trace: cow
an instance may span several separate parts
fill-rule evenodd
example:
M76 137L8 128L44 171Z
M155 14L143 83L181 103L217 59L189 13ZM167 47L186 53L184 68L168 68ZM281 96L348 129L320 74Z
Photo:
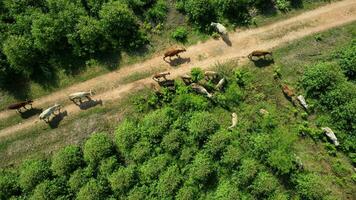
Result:
M49 123L50 119L50 117L52 114L55 115L55 111L58 111L60 114L60 109L61 105L56 103L56 104L48 108L42 112L39 116L40 119L46 121L44 122Z
M307 110L308 108L308 104L306 102L305 98L301 95L300 94L297 98L303 107Z
M204 74L206 80L210 80L214 79L218 77L218 73L214 71L205 71Z
M335 146L339 146L339 143L337 138L332 130L333 129L331 129L328 127L323 127L322 129L325 133L328 138L333 142Z
M89 101L91 100L90 96L93 96L95 93L91 90L88 92L79 92L73 93L69 95L69 99L75 103L76 103L78 99L80 103L82 103L82 99L85 98L89 100Z
M192 77L189 75L185 74L185 75L180 76L183 81L185 84L186 85L190 85L193 81L192 82Z
M248 58L251 60L253 60L253 57L259 57L257 58L263 57L265 59L267 55L273 56L271 55L273 55L271 51L261 50L257 50L252 52L248 55Z
M223 35L227 35L228 32L227 31L226 27L219 23L212 22L211 25L212 26L221 34Z
M177 48L179 49L174 49L166 51L164 54L163 60L165 60L168 56L171 60L171 57L175 57L174 56L180 57L179 54L186 51L186 49L184 48Z
M229 127L227 128L231 130L232 129L235 127L236 127L237 123L237 114L236 113L232 113L232 125Z
M289 99L293 100L293 98L295 94L293 90L287 85L283 85L282 88L282 90L285 96Z
M32 106L33 100L27 100L25 101L24 101L12 104L8 106L8 109L13 110L15 110L20 113L22 112L21 110L23 107L26 111L27 110L29 109L25 107L28 105L30 105L30 109L32 109Z
M153 80L159 83L160 81L161 83L161 78L163 78L165 82L167 80L166 76L170 75L170 72L163 72L155 74L152 78Z
M221 90L223 87L226 81L226 79L224 78L222 78L215 87L216 90Z
M192 89L201 94L203 94L207 95L208 98L212 98L212 94L211 94L202 86L196 83L192 83L191 85Z

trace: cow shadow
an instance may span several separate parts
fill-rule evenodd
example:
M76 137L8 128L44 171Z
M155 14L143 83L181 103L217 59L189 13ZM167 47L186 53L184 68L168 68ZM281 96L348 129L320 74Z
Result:
M170 66L175 67L186 63L190 63L191 59L190 58L186 58L178 57L177 58L167 61L166 59L165 62L167 62Z
M230 39L228 34L222 34L221 37L224 42L229 46L231 47L232 45L232 43Z
M33 108L29 109L25 110L27 111L21 112L19 113L21 118L26 119L27 119L35 115L37 115L41 113L42 113L43 109L41 108L42 109L36 108Z
M61 112L53 117L48 123L49 126L53 129L58 128L58 127L60 123L64 118L64 117L68 116L68 115L67 111L63 111L65 112Z
M251 60L254 64L255 66L260 68L269 66L275 63L273 58L267 59L262 58L260 59L255 60L251 59Z
M99 100L94 100L90 99L90 100L85 101L79 104L78 107L82 110L86 110L90 108L94 107L98 105L101 105L102 107L103 103L101 99Z

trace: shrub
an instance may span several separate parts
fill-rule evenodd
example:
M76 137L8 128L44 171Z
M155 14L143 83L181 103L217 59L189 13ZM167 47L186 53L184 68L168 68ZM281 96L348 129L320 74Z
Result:
M177 96L174 98L172 103L175 108L182 112L189 111L200 111L207 110L210 104L209 103L207 99L199 95L191 94L182 94L178 96Z
M179 200L194 200L199 199L200 194L199 189L195 186L186 185L179 189L178 193L177 191L176 199Z
M99 169L99 174L106 177L110 176L119 166L119 164L117 158L115 156L111 156L111 157L105 159L101 161Z
M216 190L214 197L214 199L219 200L225 200L240 199L244 199L242 198L241 197L241 191L239 191L238 187L229 181L221 181L223 182L219 182L219 184Z
M182 139L182 135L183 133L179 130L175 129L166 134L162 140L161 145L164 150L170 153L176 153L180 148L183 142Z
M22 188L26 191L29 191L35 188L35 186L44 180L50 177L51 173L50 174L49 164L47 161L41 160L25 160L20 167L20 172L19 183L21 187Z
M260 170L261 167L259 163L255 160L251 158L246 158L241 161L241 165L239 170L236 175L237 176L235 181L242 187L250 185L250 184L253 180Z
M356 76L356 40L353 40L350 45L345 47L335 54L335 56L338 60L338 62L342 69L345 75L351 80L355 80Z
M70 145L61 150L55 154L52 158L52 163L51 168L55 175L60 176L65 176L70 174L71 173L83 164L83 159L81 151L79 147Z
M222 107L229 108L239 105L242 101L244 97L244 92L235 84L230 84L227 88L224 94L219 95L217 99L218 102Z
M106 133L96 133L91 136L86 142L84 146L83 153L84 151L84 158L86 162L94 164L98 164L101 160L110 156L113 154L113 145L111 140Z
M236 69L234 72L234 76L237 84L242 87L246 86L249 80L250 75L246 70L242 69Z
M104 189L97 180L93 179L90 179L79 191L77 194L77 200L99 200L104 198L105 196L105 191Z
M208 141L205 146L206 149L209 154L210 155L219 160L220 160L220 157L226 148L230 143L232 139L232 135L231 132L225 130L221 130L216 133L210 136Z
M189 179L192 183L199 184L205 184L214 171L215 169L212 160L205 154L200 152L196 155L194 160L192 164L189 168Z
M211 0L185 0L184 3L184 9L190 21L194 22L194 23L202 28L206 27L211 22L216 18L214 7Z
M66 183L65 179L61 178L63 179L56 179L49 181L50 180L45 180L45 181L41 183L34 189L33 194L30 198L32 200L39 200L56 199L60 199L61 195L63 198L66 193Z
M188 125L189 130L192 135L193 138L199 142L201 142L205 140L208 136L214 133L219 129L219 125L215 119L213 115L207 112L197 112L192 115L191 120Z
M333 110L345 104L351 100L349 99L355 99L356 97L356 86L354 83L348 82L344 82L339 84L335 87L335 88L324 94L320 96L320 103L328 109L325 110Z
M231 169L235 169L235 167L239 165L241 158L242 153L238 146L234 143L232 144L227 146L226 149L223 154L222 158L220 162L224 164L227 168Z
M307 174L298 174L295 178L296 188L296 192L300 194L303 199L312 200L318 200L327 199L328 195L330 194L330 190L324 185L322 180L319 175L311 173Z
M252 190L253 191L251 192L260 197L265 197L270 195L275 191L277 190L279 186L278 179L276 178L271 174L267 172L260 172L257 176L253 182L253 183L251 186Z
M290 1L288 0L276 0L275 2L277 9L285 12L289 10L291 5L290 6Z
M92 175L93 174L87 173L91 170L85 169L79 169L75 171L71 174L71 175L68 181L68 185L71 190L75 192L78 192L89 180Z
M5 170L1 170L0 173L0 199L10 199L11 196L15 195L20 193L20 189L18 181L19 181L18 178L19 180L18 174L12 171Z
M168 10L167 2L163 0L157 0L153 6L147 11L146 16L148 20L153 22L156 23L162 22L165 20Z
M136 124L133 122L129 120L124 120L119 126L116 131L115 134L115 143L123 154L126 155L130 152L130 150L139 138L139 131Z
M183 177L180 173L179 168L176 166L178 165L175 165L171 166L164 172L160 175L157 185L157 190L160 198L164 199L167 198L173 197L175 193L179 187L183 178Z
M172 32L171 36L173 36L171 37L177 41L182 42L186 42L188 34L188 32L185 27L180 27L176 28L174 32Z
M128 192L130 187L135 183L135 171L134 167L130 166L126 167L122 167L120 168L111 175L109 179L111 187L116 194L119 195L123 195L127 192Z
M268 156L267 161L270 166L277 170L279 174L287 174L291 172L295 169L294 162L294 156L289 152L286 151L288 150L280 149L275 149L271 151Z
M240 24L244 24L248 22L250 18L249 13L248 13L250 5L247 1L243 0L214 0L215 5L216 3L216 8L220 16L223 16L227 18L231 21L236 22Z
M151 156L152 150L152 145L145 139L143 140L141 140L135 144L133 148L130 153L130 158L134 160L136 162L140 163L146 160Z
M192 68L191 70L191 74L192 80L193 82L197 82L203 79L204 77L204 73L202 69L200 68Z
M345 79L341 71L338 67L328 63L320 63L306 69L302 78L301 84L305 89L308 95L314 97L318 97L319 95L324 93L335 87L337 85L345 80Z
M164 170L171 160L171 157L167 154L162 154L149 160L144 163L143 164L139 169L140 175L140 179L142 183L150 183L158 178L159 174Z

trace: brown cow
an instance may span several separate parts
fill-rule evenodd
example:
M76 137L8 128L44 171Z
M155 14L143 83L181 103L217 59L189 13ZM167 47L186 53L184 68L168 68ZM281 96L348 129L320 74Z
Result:
M282 88L283 93L290 99L292 99L293 98L295 94L293 90L294 89L292 89L287 85L283 85Z
M8 106L8 109L13 110L18 110L16 111L21 112L21 108L25 108L27 111L26 105L30 105L30 108L32 108L32 105L33 101L31 100L26 100L26 101L15 103Z
M164 61L166 57L169 57L171 60L171 57L175 56L179 57L179 54L186 51L186 50L185 48L181 48L179 49L167 50L169 51L165 52L163 59Z
M271 51L261 50L258 50L254 51L248 55L248 57L251 61L253 58L253 57L257 57L259 58L263 56L263 58L267 58L265 57L268 55L272 56L272 52Z

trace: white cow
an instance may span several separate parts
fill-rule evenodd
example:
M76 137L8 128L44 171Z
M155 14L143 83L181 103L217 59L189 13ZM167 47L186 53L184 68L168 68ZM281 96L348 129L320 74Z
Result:
M226 34L228 33L226 27L219 23L212 22L211 25L212 26L216 28L220 34L224 35L228 35Z
M79 100L79 102L81 102L83 98L88 98L86 99L91 100L90 97L91 96L95 95L93 94L95 93L91 90L88 92L78 92L70 94L69 97L70 100L73 101Z
M228 129L234 129L232 128L236 127L237 123L237 114L236 113L232 113L232 124L229 128L228 126Z
M44 122L49 122L49 119L51 115L55 113L55 111L59 111L60 113L60 109L61 105L60 104L57 104L53 105L54 106L48 108L42 112L39 116L40 119L46 121Z
M332 130L328 127L323 127L322 129L330 140L332 140L332 142L333 142L335 146L339 146L339 143L337 138Z
M226 79L224 78L222 78L215 87L216 90L221 90L224 85L226 81Z
M192 83L194 84L191 84L192 89L201 94L206 94L208 98L212 98L212 94L211 94L202 86L196 83Z
M300 94L297 98L300 102L302 106L306 109L308 109L308 104L306 102L305 98L301 95Z

